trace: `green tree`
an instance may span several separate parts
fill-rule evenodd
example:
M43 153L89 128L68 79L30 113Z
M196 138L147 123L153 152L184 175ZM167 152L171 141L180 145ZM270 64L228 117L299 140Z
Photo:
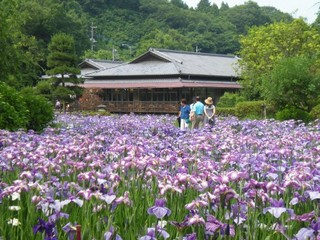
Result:
M36 93L43 96L47 99L52 102L54 100L52 95L54 90L53 87L52 82L49 80L41 80L43 81L39 81L35 88Z
M210 4L209 0L200 0L197 6L197 10L204 12L209 12L210 10L211 5Z
M282 12L274 7L268 6L261 6L260 9L261 13L265 16L266 16L273 22L281 22L281 21L285 22L289 22L293 21L293 17L288 13L286 13Z
M214 3L213 2L210 10L210 14L211 12L214 16L218 16L219 14L219 8L217 4Z
M21 88L27 85L35 85L39 74L41 70L39 63L41 58L37 48L37 42L35 38L24 33L24 23L29 15L22 14L20 10L20 1L16 0L14 1L4 0L0 2L0 20L1 24L0 31L0 40L1 44L0 55L1 60L0 63L1 75L0 80L17 89Z
M320 54L320 33L314 28L310 26L301 19L298 19L290 23L285 23L283 22L271 24L266 26L254 27L250 29L248 35L242 36L240 40L241 47L239 54L241 58L240 63L241 75L243 80L241 82L243 89L242 93L250 100L255 99L259 99L261 96L261 81L263 76L274 68L278 61L285 57L291 57L303 55L312 58L319 58Z
M279 109L283 109L288 107L292 107L310 112L313 107L317 105L317 99L320 94L320 72L316 64L316 59L304 56L299 56L295 57L283 58L279 62L271 71L265 74L262 81L262 94L266 100L274 104Z
M0 60L1 58L0 65L1 73L0 77L2 81L6 81L9 77L11 73L12 75L17 67L17 55L16 50L14 47L12 39L10 34L9 34L11 30L10 25L7 19L8 19L8 12L4 10L5 5L1 1L0 4L0 20L1 24L0 31L0 40L1 44L0 51Z
M62 33L60 33L53 36L50 43L48 47L49 53L47 63L48 67L50 68L47 72L47 74L51 75L53 82L56 87L60 86L65 89L64 94L66 95L62 96L60 95L63 104L63 108L65 112L65 104L70 97L76 94L71 90L66 88L66 82L77 85L82 82L82 79L77 76L77 74L80 74L80 70L77 64L77 57L75 53L74 40L72 36ZM64 91L59 90L59 93Z
M64 88L66 81L77 84L81 82L77 75L80 74L80 70L77 64L77 57L75 51L74 41L73 37L64 33L56 34L52 37L48 47L49 53L47 61L47 66L50 68L47 70L47 74L52 75L55 80L56 85L61 84Z
M241 34L245 34L250 27L263 25L271 22L270 18L266 15L264 13L257 3L250 1L242 5L236 6L232 8L229 8L225 13L226 16L229 21L236 26L237 30L237 32Z
M143 53L149 49L150 47L159 48L166 48L174 50L187 50L191 51L193 49L192 48L191 44L185 44L189 42L187 38L183 35L178 32L178 31L170 29L169 31L165 32L162 31L157 29L151 32L143 38L142 38L137 50L138 53Z
M223 12L229 9L229 7L228 3L222 2L220 7L220 11Z
M319 7L318 10L317 17L313 24L314 27L318 29L319 33L320 31L320 2L318 2Z
M86 58L93 59L99 59L103 60L112 59L112 50L108 50L100 49L96 51L89 50L85 51L84 56L81 58L86 59Z
M171 3L176 6L180 8L188 9L188 5L186 3L185 4L183 0L171 0Z

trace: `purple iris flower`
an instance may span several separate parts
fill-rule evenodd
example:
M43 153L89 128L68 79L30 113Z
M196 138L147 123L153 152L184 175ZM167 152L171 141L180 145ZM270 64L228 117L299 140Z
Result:
M55 200L54 204L51 204L48 206L54 210L54 212L50 217L49 215L49 220L53 221L54 223L57 219L62 218L69 218L69 214L65 213L64 214L61 210L64 206L69 204L72 201L70 200L65 200L63 201Z
M197 238L197 237L196 233L191 233L193 234L187 234L184 238L183 236L183 240L196 240Z
M76 236L76 224L74 225L73 226L70 222L66 224L62 229L62 230L68 234L68 239L70 240L74 240Z
M314 231L317 235L318 234L320 229L320 219L317 220L319 221L312 221L310 225L310 226Z
M309 196L311 200L320 199L320 192L318 191L306 191L306 192Z
M314 211L310 211L312 212L301 214L303 215L296 215L294 216L294 220L300 221L303 222L311 222L315 217L315 213Z
M58 240L57 235L56 229L55 227L55 223L51 221L46 222L46 221L40 218L38 218L38 224L36 224L33 228L34 235L35 233L36 235L39 231L41 233L45 232L45 240Z
M231 207L232 213L232 217L234 218L234 222L238 225L241 224L246 221L247 217L248 207L245 203L239 201L239 203L235 204L234 203Z
M101 196L100 195L100 199L105 201L107 204L111 204L116 198L116 195L112 194L113 195L105 194Z
M113 226L111 226L109 230L110 231L107 231L104 235L105 240L110 240L114 239L117 240L122 240L122 238L117 234L116 233Z
M307 228L301 228L297 234L295 235L296 239L297 240L314 239L320 239L320 231L319 233L320 227L320 218L318 218L316 222L316 220L312 221L309 227Z
M182 222L173 221L169 221L170 224L174 226L179 230L177 231L181 231L183 228L188 227L188 219L187 219Z
M147 211L149 215L154 215L159 219L160 219L167 215L168 217L171 213L171 210L169 208L165 207L166 203L166 200L164 199L156 199L155 201L155 205L149 208Z
M192 213L192 211L190 216L186 218L187 222L188 227L189 226L196 225L204 225L205 223L204 219L198 214L196 213Z
M223 236L235 236L235 229L233 225L223 223L218 220L213 216L212 215L208 215L207 217L207 221L205 224L205 230L206 234L210 235L214 235L217 232L221 232L219 233Z
M213 216L212 215L208 215L207 218L207 223L206 221L205 226L206 234L213 235L223 226L223 223L222 223Z
M68 219L69 218L69 214L61 212L57 212L53 213L50 217L49 215L49 220L54 222L58 219L60 218L64 218Z
M295 240L302 240L311 239L315 239L314 236L314 231L312 229L306 228L301 228L295 236Z
M147 233L147 235L140 237L139 240L156 240L157 238L157 234L160 234L164 239L166 239L170 237L170 236L165 230L161 228L157 228L157 230L155 228L148 228ZM157 231L157 233L155 232Z
M268 212L274 216L274 217L279 218L283 213L287 212L291 217L294 216L294 211L292 209L286 208L283 200L281 198L278 202L278 200L270 199L270 201L271 207L264 208L263 210L263 214L266 214Z

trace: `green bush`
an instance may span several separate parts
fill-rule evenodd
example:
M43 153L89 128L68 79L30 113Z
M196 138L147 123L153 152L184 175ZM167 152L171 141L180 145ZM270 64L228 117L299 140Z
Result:
M28 121L27 115L28 111L24 100L15 89L10 87L1 81L0 84L0 129L5 129L10 131L14 131L21 128L25 129L27 125Z
M216 114L220 116L234 116L236 115L235 108L233 107L217 107L216 110Z
M221 96L218 103L217 104L218 107L223 108L228 108L235 107L235 106L237 103L245 101L245 98L241 96L237 93L235 93L225 92L223 96Z
M36 86L35 89L37 93L47 98L48 100L53 101L53 89L52 82L49 80L42 80L44 81L40 81Z
M294 119L295 120L301 120L306 123L310 121L311 121L311 117L309 113L303 110L292 107L289 107L277 112L275 116L276 119L281 121Z
M263 112L264 107L263 107L265 104L267 116L269 118L274 116L275 111L274 107L270 104L267 104L263 101L244 101L246 102L241 102L236 104L235 109L235 116L239 117L241 119L247 118L254 119L260 119L264 118L264 110Z
M316 106L311 110L310 115L313 120L318 119L320 119L320 104Z
M31 88L25 88L20 92L23 97L24 100L28 109L28 115L27 129L31 129L37 131L42 131L54 118L54 111L52 103L51 103L44 97L45 96L37 95L35 90Z
M81 114L85 116L97 116L95 115L104 116L111 116L112 114L108 111L82 111Z

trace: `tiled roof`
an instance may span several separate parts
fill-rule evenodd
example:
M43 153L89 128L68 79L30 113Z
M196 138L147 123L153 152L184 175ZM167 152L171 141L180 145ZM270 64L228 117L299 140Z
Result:
M190 52L177 51L156 49L149 50L157 53L157 52L167 56L167 58L172 59L172 61L176 66L182 74L216 76L230 76L234 77L238 76L236 71L238 59L236 56L215 54L202 53Z
M88 77L112 77L117 76L121 77L130 76L143 76L166 75L189 75L206 76L210 77L214 76L227 77L237 77L238 75L236 71L238 59L236 56L223 55L188 52L157 49L150 49L149 51L129 63L120 65L105 69L92 72L86 75Z
M91 77L114 76L140 76L145 75L143 76L160 75L170 75L174 74L175 75L179 74L179 72L176 68L175 66L176 65L171 62L165 62L157 61L159 62L153 61L149 62L145 62L130 64L124 64L120 66L110 68L99 71L100 70L87 74L87 77Z

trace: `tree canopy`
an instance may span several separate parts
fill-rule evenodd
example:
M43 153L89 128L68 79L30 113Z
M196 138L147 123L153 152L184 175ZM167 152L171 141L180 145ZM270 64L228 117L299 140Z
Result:
M248 99L253 99L261 97L261 81L264 75L273 69L280 59L304 55L311 58L319 58L320 54L320 35L319 31L306 23L301 18L289 23L281 22L259 27L254 27L249 30L248 35L243 35L240 40L241 47L239 54L241 58L241 72L243 80L244 92Z
M320 91L320 71L317 64L317 60L308 56L286 57L280 60L274 68L269 72L265 74L262 80L262 94L264 98L275 105L279 109L283 109L288 107L292 107L310 112L312 108L316 105L319 100L318 98Z

